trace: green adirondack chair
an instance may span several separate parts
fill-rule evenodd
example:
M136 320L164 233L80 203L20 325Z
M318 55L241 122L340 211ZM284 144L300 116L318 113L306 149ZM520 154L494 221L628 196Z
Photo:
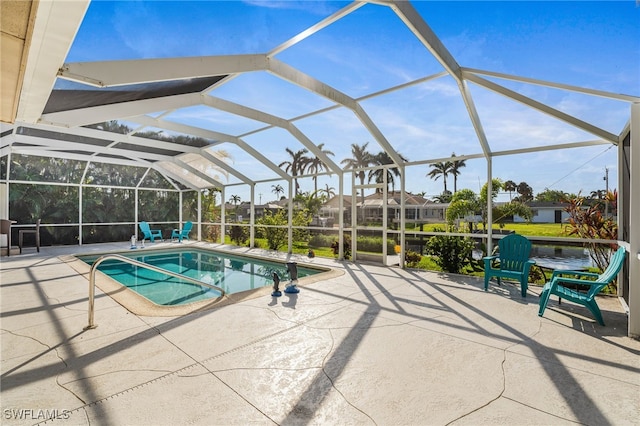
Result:
M496 277L499 285L501 278L517 279L520 283L522 297L526 297L528 285L528 277L531 266L536 262L529 259L531 250L531 242L525 237L516 233L507 235L498 242L499 252L497 255L488 256L483 258L485 267L484 272L484 290L487 291L491 277ZM499 264L495 269L493 265L497 259Z
M153 243L156 238L158 238L162 241L163 239L161 230L154 230L150 229L150 225L145 221L139 222L139 226L143 234L143 239L148 239Z
M601 312L595 300L596 295L617 276L623 264L626 253L624 248L620 247L612 257L608 266L602 274L591 273L589 272L558 270L554 271L550 281L546 283L540 296L539 309L538 316L543 316L545 310L552 294L559 296L559 305L562 298L584 306L589 309L599 324L604 326L604 323ZM589 290L582 292L566 287L560 284L569 284L587 286ZM594 280L587 278L597 278Z
M178 239L180 243L183 239L189 239L189 233L191 232L192 228L193 225L191 221L187 221L184 225L183 229L181 230L177 229L173 229L171 237L172 240L177 239Z

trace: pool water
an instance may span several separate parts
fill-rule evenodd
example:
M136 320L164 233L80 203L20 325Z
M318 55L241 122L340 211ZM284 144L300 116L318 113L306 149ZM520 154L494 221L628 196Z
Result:
M280 276L282 289L291 280L286 264L227 254L208 250L192 249L181 250L127 253L120 253L124 256L193 278L221 288L228 294L241 292L267 286L273 286L273 273L275 272ZM221 296L218 290L196 284L147 269L116 260L107 259L98 266L98 270L149 300L159 305L183 305L204 300L217 298ZM298 266L298 278L316 274L324 271ZM79 256L79 258L90 265L101 256Z

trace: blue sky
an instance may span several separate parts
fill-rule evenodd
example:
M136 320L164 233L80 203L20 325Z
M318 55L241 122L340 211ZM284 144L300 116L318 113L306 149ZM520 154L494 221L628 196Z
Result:
M417 2L412 3L461 66L632 95L640 96L640 6L631 0L618 2ZM260 1L132 2L95 1L91 4L66 62L238 54L267 52L349 3L343 2L297 1ZM356 98L444 70L387 6L367 5L276 56L280 60ZM454 79L448 76L360 102L394 148L411 161L482 152ZM616 149L602 146L494 158L493 177L527 183L538 193L547 188L576 193L604 189L605 168L609 168L610 188L615 188L617 168ZM472 84L470 88L492 151L594 140L594 136ZM331 105L328 101L266 73L251 73L240 76L211 94L286 118L290 118ZM629 104L522 83L491 79L507 87L618 135L629 117ZM352 113L342 108L294 123L316 144L322 143L333 152L336 164L350 156L350 145L367 143L372 153L382 150ZM168 119L240 135L265 125L202 107L193 107L168 115ZM276 163L287 160L284 148L301 149L300 144L286 131L275 129L244 137ZM438 195L444 183L424 177L430 170L425 164L407 168L407 191ZM273 174L230 143L221 146L234 157L234 166L253 179L267 179ZM476 191L486 178L485 160L468 160L456 184ZM272 186L276 181L258 185L259 201L273 200ZM227 191L248 200L248 187L235 185ZM339 187L335 176L319 178L319 186ZM308 178L301 182L304 191L313 189L313 182ZM448 188L453 189L453 178L448 179Z

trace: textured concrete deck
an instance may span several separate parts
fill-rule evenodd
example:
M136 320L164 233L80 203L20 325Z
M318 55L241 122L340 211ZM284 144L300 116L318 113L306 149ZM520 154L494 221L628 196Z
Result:
M311 261L340 269L343 275L304 286L299 294L273 298L263 293L234 304L177 317L146 317L134 315L99 290L96 294L95 330L82 331L87 322L88 281L57 256L74 252L127 247L123 244L59 248L42 247L41 252L1 259L2 425L38 424L53 416L59 417L50 424L103 425L357 424L398 425L493 424L638 424L640 417L640 342L626 338L626 316L615 297L599 300L607 326L601 328L584 309L564 302L559 309L555 299L543 318L537 317L537 287L523 300L516 285L493 286L486 294L479 279L316 258Z

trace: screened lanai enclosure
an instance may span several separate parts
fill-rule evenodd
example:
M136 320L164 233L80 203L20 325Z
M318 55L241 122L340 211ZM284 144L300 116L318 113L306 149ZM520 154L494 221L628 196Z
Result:
M431 236L421 225L444 220L450 197L463 189L484 198L486 227L477 226L478 216L459 217L453 236L481 238L488 253L499 236L493 206L513 201L502 183L513 180L537 192L555 190L569 194L617 189L617 239L597 242L624 246L628 255L617 289L629 310L629 335L640 336L640 225L640 153L640 82L638 9L631 2L602 5L620 10L616 22L604 22L597 16L585 17L578 1L553 10L558 15L550 19L550 5L543 3L361 1L355 2L92 2L79 1L2 1L2 126L0 136L0 217L13 221L13 232L42 220L42 245L83 244L140 238L138 224L144 220L168 234L189 220L194 223L193 239L225 243L225 236L252 248L268 229L282 231L280 250L293 251L297 239L314 239L318 246L334 246L337 258L359 261L376 251L384 263L403 266L407 247ZM580 18L599 23L573 29L573 38L556 40L558 28ZM455 172L438 170L444 164L461 166ZM535 16L549 18L549 27L536 22ZM593 36L586 51L580 37Z

